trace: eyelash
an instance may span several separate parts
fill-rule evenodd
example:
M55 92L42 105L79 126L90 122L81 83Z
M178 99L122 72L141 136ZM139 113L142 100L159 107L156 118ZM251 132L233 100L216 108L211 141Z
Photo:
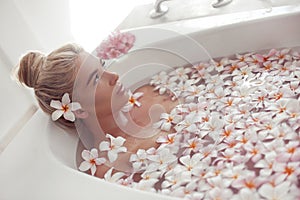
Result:
M104 67L105 66L105 62L102 58L100 61L101 61L101 65Z
M100 78L98 72L95 76L95 80L94 83L97 84Z

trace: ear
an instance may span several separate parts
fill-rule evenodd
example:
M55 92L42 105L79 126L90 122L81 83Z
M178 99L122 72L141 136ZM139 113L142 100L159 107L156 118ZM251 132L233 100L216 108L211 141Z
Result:
M81 109L74 111L74 113L76 118L84 119L88 117L89 116L88 112L82 109Z

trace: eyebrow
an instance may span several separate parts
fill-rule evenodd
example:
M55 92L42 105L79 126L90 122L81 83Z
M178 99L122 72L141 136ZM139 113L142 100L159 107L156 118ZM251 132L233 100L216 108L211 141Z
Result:
M98 69L95 70L90 74L86 85L88 85L93 77L98 71Z

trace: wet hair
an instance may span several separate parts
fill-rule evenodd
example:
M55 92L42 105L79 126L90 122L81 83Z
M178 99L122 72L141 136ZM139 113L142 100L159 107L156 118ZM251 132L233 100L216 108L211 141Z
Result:
M15 73L16 77L20 83L34 89L34 93L39 105L44 112L51 115L55 110L55 108L50 107L51 100L57 100L61 101L62 97L65 93L69 93L72 102L72 95L73 87L78 68L80 64L79 59L79 55L83 50L83 48L76 44L67 44L55 50L48 55L46 55L38 51L31 51L26 54L21 58L19 63L16 68ZM59 125L65 128L75 128L74 122L70 122L62 117L55 122Z

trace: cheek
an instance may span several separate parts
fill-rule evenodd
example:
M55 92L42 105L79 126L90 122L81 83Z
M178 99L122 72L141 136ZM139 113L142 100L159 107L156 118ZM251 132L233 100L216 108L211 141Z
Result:
M111 109L111 98L112 94L111 93L112 91L107 88L103 87L99 84L96 90L95 95L95 105L97 110L100 111L100 110L104 111L110 109Z

